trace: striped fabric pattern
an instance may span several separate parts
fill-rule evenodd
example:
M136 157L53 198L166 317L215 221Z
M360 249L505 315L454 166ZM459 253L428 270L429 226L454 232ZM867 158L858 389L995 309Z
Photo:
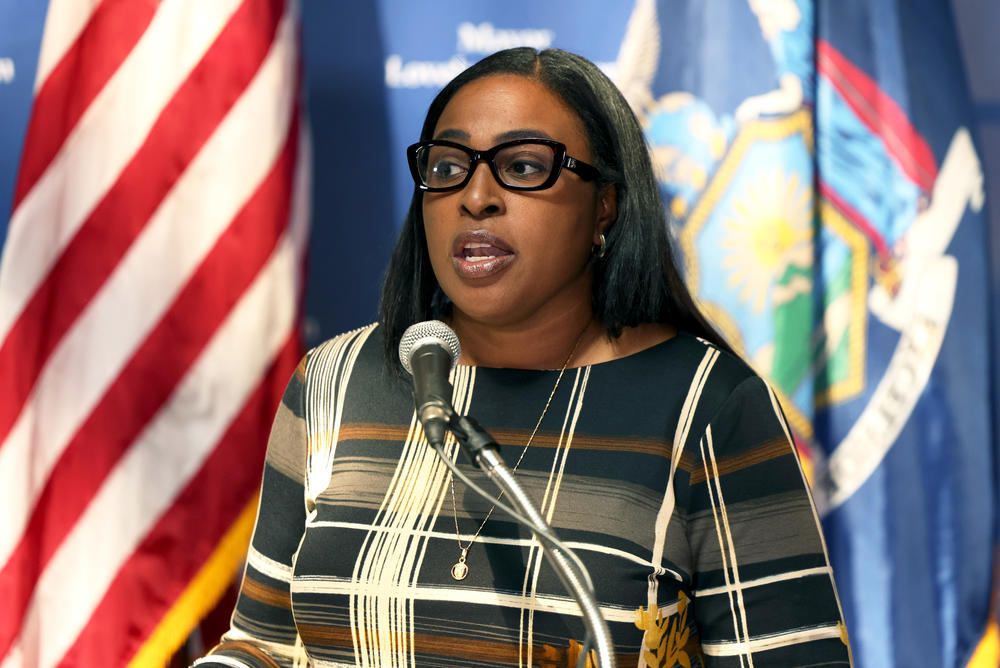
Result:
M539 432L515 473L543 514L588 567L621 666L850 666L849 648L817 518L778 404L768 386L738 360L689 335L683 335L621 360L566 371ZM468 553L469 578L455 582L449 572L459 555L454 522L468 544L491 506L456 482L456 516L452 509L450 474L416 424L407 381L388 377L381 367L381 329L370 327L333 339L310 353L293 376L274 422L264 474L261 506L231 631L201 666L341 666L575 666L585 633L578 610L530 535L497 513L490 519ZM455 408L476 417L500 442L508 463L516 461L559 372L460 367L453 374ZM449 442L449 456L459 461L458 446Z
M50 0L40 57L35 93L0 271L0 502L0 666L162 664L227 585L249 538L267 424L300 350L296 323L308 222L308 158L300 116L297 5L279 0L220 0L216 1Z

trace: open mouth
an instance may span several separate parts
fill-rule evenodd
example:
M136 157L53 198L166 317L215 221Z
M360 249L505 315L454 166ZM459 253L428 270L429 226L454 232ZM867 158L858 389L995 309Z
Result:
M509 265L516 258L516 254L504 241L492 234L484 231L479 230L467 232L459 236L455 242L452 259L456 272L463 277L473 279L483 278L499 272Z
M460 250L460 256L469 262L479 262L486 261L500 257L513 254L509 251L489 243L477 242L469 242Z

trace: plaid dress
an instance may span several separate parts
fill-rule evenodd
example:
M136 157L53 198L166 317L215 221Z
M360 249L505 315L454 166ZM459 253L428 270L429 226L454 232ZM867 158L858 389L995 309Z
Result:
M833 577L818 522L778 401L767 385L744 363L695 337L682 333L667 341L619 360L567 370L516 476L559 536L587 566L621 666L850 666L850 655ZM461 555L455 528L467 546L492 506L452 477L415 422L410 385L383 372L381 329L374 325L329 340L306 355L290 382L274 422L263 480L261 504L231 630L200 666L574 666L586 634L577 607L529 534L497 510L468 551L468 578L456 582L450 570ZM509 466L517 461L560 372L459 366L453 373L455 408L476 418L494 436ZM492 490L449 440L449 455Z

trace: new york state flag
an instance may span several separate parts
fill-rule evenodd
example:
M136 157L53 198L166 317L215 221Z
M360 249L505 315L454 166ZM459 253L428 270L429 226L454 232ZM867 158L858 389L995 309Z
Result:
M882 0L750 0L745 3L637 0L619 56L616 78L644 124L692 288L704 309L732 343L778 390L812 481L858 666L996 666L995 618L990 611L997 521L996 456L990 413L989 285L983 169L970 128L970 109L949 6L934 0L899 3Z

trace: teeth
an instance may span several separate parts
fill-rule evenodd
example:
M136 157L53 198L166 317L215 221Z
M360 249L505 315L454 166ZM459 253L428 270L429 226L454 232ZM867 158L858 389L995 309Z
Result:
M465 259L468 261L473 262L486 260L494 258L496 256L467 256Z
M486 248L491 246L491 244L479 242L470 242L465 245L465 248L469 249L480 248Z

